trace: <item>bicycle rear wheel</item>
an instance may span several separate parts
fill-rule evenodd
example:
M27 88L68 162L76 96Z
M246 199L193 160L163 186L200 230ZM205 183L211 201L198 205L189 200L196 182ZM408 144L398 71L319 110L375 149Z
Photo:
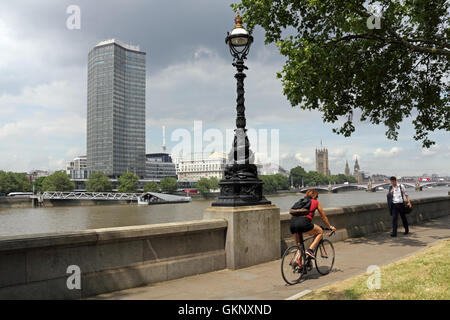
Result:
M305 272L305 264L303 250L298 246L294 246L287 248L283 255L281 263L281 271L284 281L288 284L292 285L298 283L301 278ZM299 256L296 255L299 250Z
M331 271L334 264L335 257L335 253L333 245L329 240L322 240L319 244L315 251L315 263L317 271L321 274L324 275L328 274Z

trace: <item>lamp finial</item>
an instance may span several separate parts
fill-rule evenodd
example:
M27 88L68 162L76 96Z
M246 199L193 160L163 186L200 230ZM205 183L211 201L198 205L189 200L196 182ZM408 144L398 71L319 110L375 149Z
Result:
M243 28L242 23L242 19L240 15L239 16L239 12L235 18L235 25L234 29L239 28Z

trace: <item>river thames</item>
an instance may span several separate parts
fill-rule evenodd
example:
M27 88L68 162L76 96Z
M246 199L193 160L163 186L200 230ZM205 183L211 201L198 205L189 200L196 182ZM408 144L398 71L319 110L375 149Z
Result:
M203 212L211 204L212 200L194 200L190 203L139 206L136 204L120 205L77 206L69 207L23 208L0 209L0 236L24 235L54 232L61 232L112 227L152 224L197 220L201 220ZM319 195L319 200L324 208L335 207L382 202L386 201L386 190L374 192L356 191L349 191L338 193L324 193ZM436 187L432 188L426 188L422 191L416 191L411 188L406 189L412 199L415 199L448 195L449 187ZM270 196L266 197L280 208L282 212L286 212L302 195L287 194L289 195Z

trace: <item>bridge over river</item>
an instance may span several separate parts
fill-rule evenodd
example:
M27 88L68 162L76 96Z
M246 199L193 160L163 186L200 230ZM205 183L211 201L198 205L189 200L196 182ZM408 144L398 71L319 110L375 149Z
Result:
M56 192L48 191L43 193L41 197L45 200L120 200L137 201L138 197L142 195L142 193L126 193L104 192Z
M305 193L309 190L313 189L331 192L335 193L341 190L345 190L347 189L352 190L357 189L364 190L372 192L376 192L377 188L387 186L391 184L390 182L384 182L374 183L370 181L366 184L351 183L345 184L338 184L323 186L314 186L304 187L300 189L300 192ZM450 181L432 181L422 182L416 181L416 183L406 182L398 182L401 184L405 185L405 187L411 187L416 189L422 191L423 187L435 185L449 185Z

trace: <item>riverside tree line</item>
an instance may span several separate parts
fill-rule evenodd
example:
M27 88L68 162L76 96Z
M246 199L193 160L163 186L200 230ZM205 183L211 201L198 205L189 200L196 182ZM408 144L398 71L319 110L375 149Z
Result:
M70 180L70 176L62 171L58 171L48 176L37 178L34 182L30 182L29 178L25 173L7 172L0 170L0 194L7 194L11 192L31 192L34 186L35 192L56 191L64 192L73 191L75 187L74 182ZM113 189L113 183L107 175L101 172L94 172L90 174L89 178L86 182L86 191L91 192L111 192ZM178 190L177 179L168 177L161 180L159 184L155 182L147 182L143 187L144 192L174 192ZM119 192L130 193L134 193L138 192L138 185L139 177L133 173L127 172L118 179L119 184L117 190Z
M264 193L274 193L281 190L289 190L292 182L293 188L332 184L341 184L345 182L353 183L357 180L353 177L342 174L326 176L315 171L306 171L300 165L290 170L289 177L281 174L267 175L259 175L260 179L264 182ZM39 177L32 184L25 173L7 172L0 170L0 194L7 194L11 192L28 192L32 191L34 186L35 192L54 191L58 191L65 192L74 190L75 184L66 173L62 171L58 171L46 177ZM86 182L86 191L91 192L111 192L113 189L113 184L110 178L105 174L101 172L92 172ZM175 192L178 188L177 179L168 177L163 179L159 182L148 182L143 185L143 192ZM118 179L118 184L117 192L134 193L138 192L138 185L139 177L131 172L127 172ZM195 186L200 194L205 195L219 189L219 183L218 178L202 178L197 181Z
M333 175L324 175L316 171L307 171L300 166L291 169L289 176L281 175L283 174L265 175L260 175L259 177L264 183L263 189L265 193L273 193L282 190L289 190L291 185L295 188L316 186L320 185L337 184L341 184L346 182L353 183L358 182L353 176L347 176L343 174Z

